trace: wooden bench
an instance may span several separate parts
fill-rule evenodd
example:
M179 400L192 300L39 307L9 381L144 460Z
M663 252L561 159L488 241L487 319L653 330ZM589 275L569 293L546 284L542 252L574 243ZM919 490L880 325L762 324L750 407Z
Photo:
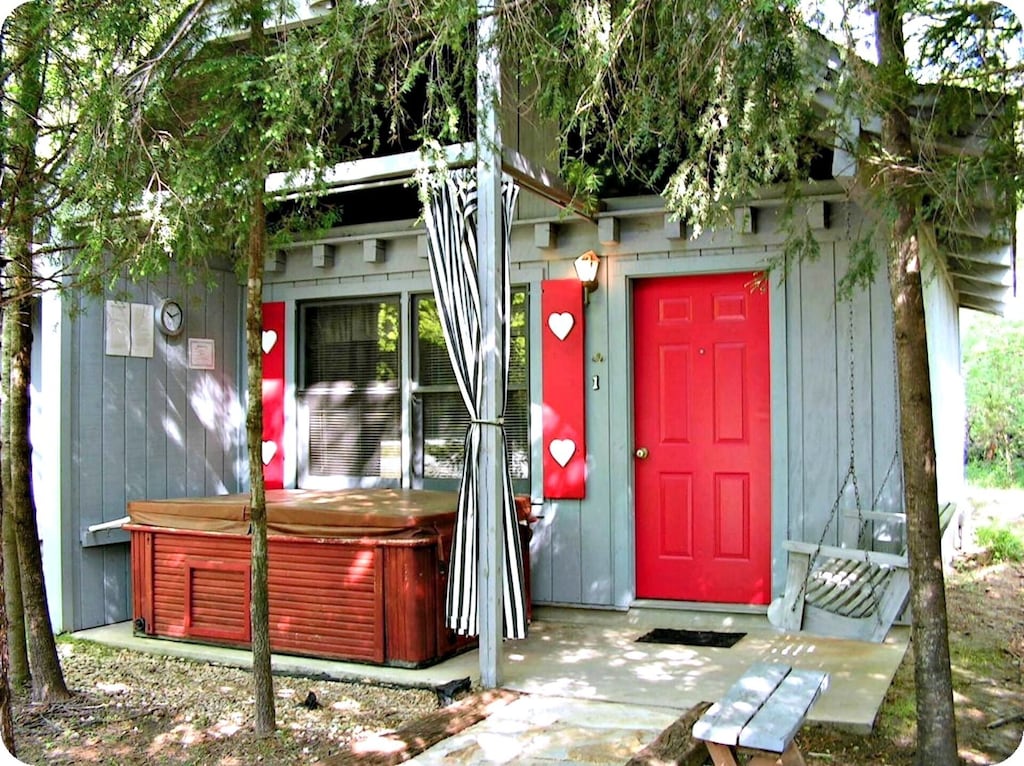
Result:
M756 662L730 688L722 699L710 708L693 726L693 737L704 741L715 766L738 766L737 755L741 751L750 755L749 766L804 766L804 760L793 740L815 701L828 686L828 674L821 671L793 669L785 665Z

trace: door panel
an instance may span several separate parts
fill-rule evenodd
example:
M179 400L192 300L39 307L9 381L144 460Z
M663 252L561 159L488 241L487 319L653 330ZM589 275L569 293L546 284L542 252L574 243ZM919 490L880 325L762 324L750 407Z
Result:
M769 327L767 294L750 290L751 273L644 279L634 285L634 402L635 492L637 597L731 603L765 604L769 602L771 533Z

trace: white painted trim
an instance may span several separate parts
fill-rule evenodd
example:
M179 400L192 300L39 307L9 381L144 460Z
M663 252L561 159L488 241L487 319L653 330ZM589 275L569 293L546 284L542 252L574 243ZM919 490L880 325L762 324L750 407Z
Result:
M314 170L285 171L268 175L264 186L266 193L287 198L307 194L318 188L330 190L352 189L409 178L424 169L433 166L453 168L470 166L477 162L477 146L470 142L443 146L434 156L418 150L339 163L319 172ZM511 147L502 146L500 150L501 169L522 187L588 220L592 217L577 202L558 177Z
M401 468L401 488L406 489L412 488L413 465L413 420L412 415L414 394L413 387L413 374L414 362L413 343L414 329L417 325L417 320L413 313L413 293L404 290L399 299L400 306L399 313L400 414L399 412Z
M33 356L40 362L38 370L32 370L30 432L32 456L33 492L37 509L37 520L42 547L43 569L51 622L54 632L60 632L74 621L74 603L72 555L64 547L79 544L79 531L66 529L63 502L70 470L65 471L62 459L69 456L69 426L71 421L63 352L66 331L62 300L59 292L47 291L40 296L36 311L40 330L34 341Z
M787 559L782 545L788 536L789 514L789 382L788 378L789 358L787 339L789 317L787 310L786 284L770 278L769 287L769 345L770 349L771 489L772 516L771 521L771 590L773 597L781 593L785 585L787 573Z
M306 284L309 280L303 280L303 284L285 282L266 284L264 290L264 301L290 300L295 302L324 299L365 297L370 298L387 295L396 295L406 292L419 292L430 293L431 287L428 272L424 269L421 277L365 281L361 278L351 278L339 277L336 281L319 280L314 284Z
M475 147L471 142L443 146L436 157L427 158L419 151L412 151L339 163L324 169L321 173L311 170L277 172L267 175L264 188L268 195L287 195L309 191L319 186L329 189L384 180L409 178L419 170L433 164L454 167L466 166L474 162L476 156Z
M284 404L284 424L282 439L284 448L283 483L286 488L297 488L299 440L298 436L297 365L298 334L295 299L288 299L283 301L285 305L285 347L284 382L285 391Z

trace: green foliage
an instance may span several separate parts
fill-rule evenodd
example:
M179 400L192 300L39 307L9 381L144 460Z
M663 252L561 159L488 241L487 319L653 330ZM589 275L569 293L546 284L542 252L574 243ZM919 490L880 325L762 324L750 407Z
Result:
M964 314L963 362L966 390L968 426L968 459L971 464L989 464L988 470L974 468L975 476L1012 486L1020 475L1020 466L1024 461L1024 321L1004 319L977 314Z
M77 141L66 153L70 194L58 223L81 244L80 273L97 275L113 262L134 278L175 265L198 280L212 253L228 258L241 251L258 168L320 170L340 160L473 138L476 93L475 5L464 0L418 0L412 3L342 3L312 23L280 27L269 34L267 51L252 51L246 32L250 13L281 20L292 11L285 0L216 3L151 0L133 4L96 0L104 15L75 37L58 37L57 50L66 58L74 47L102 64L67 75L81 86L66 113L76 115ZM729 220L731 209L771 185L784 184L790 203L807 177L810 160L848 127L851 114L870 123L892 89L882 74L853 57L829 72L827 46L807 28L794 1L717 0L708 8L684 0L632 0L622 3L548 0L503 5L499 37L506 77L518 79L519 106L556 128L562 175L583 204L622 189L662 191L670 211L688 220L694 233ZM950 243L973 215L976 190L988 189L1002 214L1020 188L1021 149L1003 139L1015 115L1013 102L993 102L959 88L936 90L935 107L914 113L919 157L884 157L866 136L854 147L880 204L905 196L918 202L919 218ZM992 82L1020 34L1011 17L997 10L960 13L952 6L918 0L907 11L939 19L923 55L939 81L978 86ZM270 210L271 234L338 223L314 219L316 196ZM784 276L788 263L817 256L816 240L806 222L791 217L782 221L787 237L778 259ZM982 158L941 149L941 136L964 136L982 123L993 140ZM847 278L850 290L870 280L877 269L877 240L869 231ZM830 117L813 108L812 96L820 87L850 114ZM899 190L880 181L893 162L907 166Z
M165 270L171 263L185 279L201 279L211 260L230 259L243 263L254 195L261 194L266 172L296 170L313 173L313 194L298 201L267 200L271 242L282 243L289 231L318 229L337 223L343 210L334 206L325 217L317 199L324 170L336 162L409 147L410 137L436 137L444 143L469 138L472 125L467 119L475 85L471 33L475 10L471 4L447 0L386 7L373 3L344 3L311 23L292 25L278 23L293 17L293 4L281 1L235 0L218 4L192 3L181 13L151 13L153 47L101 73L81 118L85 139L71 156L78 179L60 224L81 246L75 263L82 275L103 275L112 261L133 280ZM162 10L179 6L167 0L154 0ZM267 19L266 35L253 35Z
M970 456L966 468L966 478L969 484L979 487L1002 489L1024 487L1024 460L1014 460L1009 466L1003 461L995 460L991 461L975 456Z
M604 182L604 176L600 168L585 162L577 157L566 157L562 163L562 173L567 186L571 190L574 199L587 212L594 213L598 211L600 192Z
M1008 5L1000 2L964 2L960 0L919 0L914 4L918 13L925 14L932 20L920 33L921 63L926 72L940 73L946 81L993 93L1016 93L1024 86L1024 59L1018 53L1024 46L1020 17ZM1019 55L1007 57L1014 49Z
M993 522L980 527L976 531L977 542L991 552L993 562L1017 562L1024 561L1024 539L1021 532L1006 524L1000 524Z
M295 127L309 117L289 96L281 81L263 76L268 70L291 75L290 56L278 58L247 44L217 41L200 47L199 40L211 37L218 28L240 26L253 4L225 3L218 19L199 17L187 31L187 43L162 52L156 63L109 71L96 97L108 99L104 106L88 110L82 117L92 139L72 157L80 176L64 225L81 245L76 264L84 275L102 274L110 261L120 264L128 278L136 279L162 272L172 265L184 279L201 279L211 261L245 251L254 194L261 193L268 160L299 140L303 129ZM172 22L158 37L172 34L176 26Z
M62 284L76 284L76 273L63 268L65 242L49 239L59 228L61 213L81 179L72 156L92 139L81 126L82 116L94 109L107 110L112 96L100 87L105 72L117 69L153 42L153 27L147 22L154 6L147 0L127 4L116 0L92 0L87 3L36 0L14 9L5 22L0 57L3 96L0 112L0 153L3 205L0 209L0 231L11 232L12 218L29 212L35 252L51 262L52 276L45 279L33 274L33 293ZM20 103L25 82L36 78L43 86L38 95L38 108L32 107L31 130L23 130L27 104ZM38 68L38 78L29 71Z
M863 26L870 28L875 5L857 0L844 0L842 21L835 25L822 14L813 23L827 33L845 35L848 49L842 53L843 62L824 86L839 108L828 120L828 128L843 149L857 157L859 181L870 193L871 205L881 213L882 232L895 221L897 209L913 210L913 235L939 244L921 251L925 260L943 252L956 252L977 243L963 233L979 230L979 221L992 221L995 225L989 236L1005 242L1024 184L1024 156L1016 128L1019 112L1017 94L1024 81L1024 64L1019 53L1024 46L1020 20L999 3L956 0L911 0L897 4L902 14L901 33L907 37L907 59L875 65L878 42ZM909 117L910 146L904 157L885 148L883 132L866 128L888 110ZM858 260L848 276L850 286L861 284L877 267ZM884 250L870 233L863 240L874 241L875 261ZM849 118L858 118L860 130L850 131Z
M538 33L515 41L523 56L521 67L537 85L533 102L543 116L558 122L566 155L598 171L588 176L569 163L573 178L581 178L588 192L604 181L605 188L632 184L663 192L669 209L692 223L696 231L724 220L738 200L749 198L765 185L804 177L803 166L813 146L806 141L809 102L798 94L809 92L808 38L794 5L734 0L715 2L713 12L681 0L649 0L617 4L571 2L539 4L516 17L518 34L528 25ZM527 25L523 17L533 14Z

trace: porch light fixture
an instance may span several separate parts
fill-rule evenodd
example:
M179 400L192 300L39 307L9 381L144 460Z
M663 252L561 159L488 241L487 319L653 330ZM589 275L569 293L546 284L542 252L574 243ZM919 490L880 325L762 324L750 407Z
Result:
M597 274L600 263L600 258L593 250L589 250L575 259L574 266L577 277L585 291L585 302L589 305L589 295L597 288L598 284Z

